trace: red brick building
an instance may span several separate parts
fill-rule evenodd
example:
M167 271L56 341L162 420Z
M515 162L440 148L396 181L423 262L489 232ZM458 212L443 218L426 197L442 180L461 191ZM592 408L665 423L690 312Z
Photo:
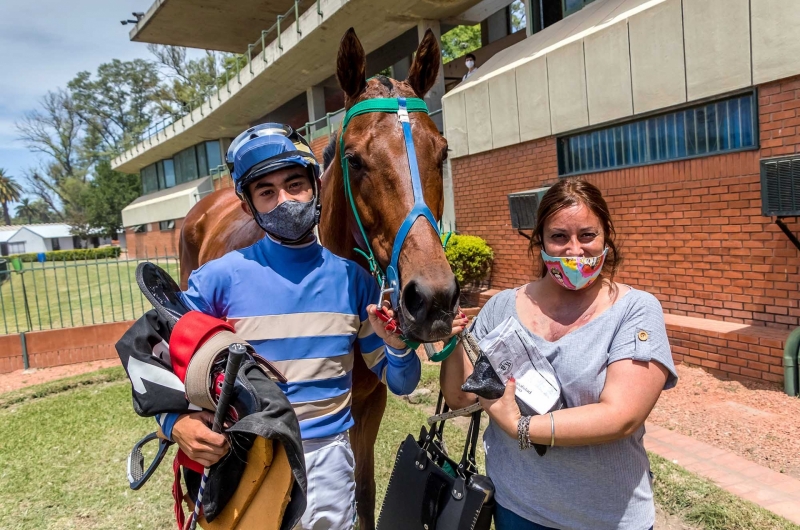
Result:
M782 347L789 330L800 325L800 253L770 217L762 214L761 160L796 154L800 140L800 64L781 33L780 17L798 17L799 5L783 1L776 12L749 9L746 2L671 0L624 11L638 2L605 1L592 12L584 10L560 42L534 36L507 50L478 71L480 75L444 97L446 135L450 144L457 230L485 238L496 253L490 285L497 290L522 285L537 275L537 262L528 255L528 241L512 227L508 194L547 186L576 174L599 186L609 204L624 260L616 280L653 293L664 306L675 359L703 366L724 376L756 378L779 382L783 380ZM705 152L684 156L672 146L689 137L689 129L671 129L678 120L693 127L706 120ZM631 163L626 155L629 128L645 130L649 160ZM699 24L688 17L702 15L705 35L691 33ZM795 234L800 228L797 218L786 218L785 222ZM735 104L740 132L736 133L730 110ZM661 159L649 152L662 138ZM589 153L591 169L576 159ZM668 77L651 67L657 59ZM741 136L741 143L731 142L730 130ZM753 119L753 132L747 132L746 119ZM673 48L684 52L677 55L662 53Z

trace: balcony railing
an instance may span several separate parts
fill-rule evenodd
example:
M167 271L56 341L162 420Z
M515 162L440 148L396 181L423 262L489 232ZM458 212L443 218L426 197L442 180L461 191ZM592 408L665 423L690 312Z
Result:
M281 35L282 25L286 30L285 19L295 19L289 23L294 24L298 34L302 35L300 27L300 0L295 0L291 8L286 13L277 16L276 21L270 28L262 31L259 39L248 45L246 54L235 55L235 67L229 68L227 64L223 69L225 74L224 83L219 79L215 91L205 97L190 101L179 108L177 114L165 117L146 128L136 139L136 145L131 149L140 152L139 145L148 141L151 147L155 138L157 142L162 132L166 137L166 131L170 126L175 134L175 124L180 121L184 127L187 118L194 122L194 111L200 108L200 113L203 118L203 105L208 104L209 109L213 110L215 99L218 106L222 101L220 93L223 89L231 93L230 83L235 80L241 85L241 73L244 68L248 68L250 74L253 74L253 60L260 60L265 68L267 64L266 50L267 45L277 41L277 47L282 51ZM322 18L321 0L315 0L315 8L318 16Z

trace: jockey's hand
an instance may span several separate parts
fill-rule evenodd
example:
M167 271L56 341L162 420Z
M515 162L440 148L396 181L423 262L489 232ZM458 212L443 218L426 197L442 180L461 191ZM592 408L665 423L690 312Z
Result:
M229 449L227 439L223 434L213 432L211 428L215 415L207 411L202 411L181 415L173 426L172 438L188 457L204 466L209 467L217 462L227 453Z
M376 314L379 306L372 304L367 307L368 316L370 323L375 333L388 345L396 349L405 349L407 346L400 336L385 330L386 324L380 320ZM394 318L394 313L389 302L384 300L383 305L384 311L388 314L390 318Z

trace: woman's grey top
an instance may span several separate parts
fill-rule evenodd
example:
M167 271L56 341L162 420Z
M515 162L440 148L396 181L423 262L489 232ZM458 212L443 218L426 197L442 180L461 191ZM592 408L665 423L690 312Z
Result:
M484 434L487 473L495 484L497 503L523 517L544 526L572 530L603 530L607 529L644 530L654 525L655 515L649 463L643 443L644 425L629 437L603 444L572 447L553 447L541 458L534 450L520 451L517 440L511 438L492 422ZM655 297L643 291L632 289L593 320L552 343L526 329L540 352L553 366L562 388L562 395L566 408L598 403L605 383L607 366L619 360L656 361L670 371L664 389L674 388L677 378L668 341L661 305ZM472 334L479 340L510 316L519 319L516 309L516 288L499 293L488 301L472 325ZM555 435L558 444L558 424L556 420Z

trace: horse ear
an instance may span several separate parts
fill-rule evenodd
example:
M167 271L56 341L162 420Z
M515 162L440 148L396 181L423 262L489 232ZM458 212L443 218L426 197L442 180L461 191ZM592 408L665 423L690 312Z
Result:
M419 45L415 55L414 61L409 71L407 82L419 97L423 98L435 83L438 75L441 61L441 53L439 44L431 29L428 29Z
M353 99L364 91L366 84L366 56L363 48L352 26L345 34L341 41L337 59L337 78L340 86L345 93L348 99Z

